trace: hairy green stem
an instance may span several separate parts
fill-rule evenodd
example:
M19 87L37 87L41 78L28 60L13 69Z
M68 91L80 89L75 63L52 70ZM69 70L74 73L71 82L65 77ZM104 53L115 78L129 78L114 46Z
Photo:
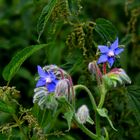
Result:
M12 114L12 115L18 126L21 132L24 136L26 140L29 140L22 127L21 126L20 122L18 118L15 114Z
M97 135L93 133L89 130L82 124L78 122L77 118L74 116L74 121L79 128L86 134L93 139L97 140L96 139L99 137Z
M88 88L86 86L82 85L75 85L74 88L75 90L79 89L83 89L84 90L88 93L90 99L94 110L96 111L97 110L97 106L94 98L92 94Z
M93 139L97 139L99 137L97 135L93 133L84 126L83 124L79 123L79 122L76 117L75 114L73 119L77 126L86 134ZM71 110L75 111L74 110L74 107L68 102L66 102L69 108L70 106ZM78 86L74 86L74 89L78 88ZM81 85L80 88L81 86L87 89L86 87ZM91 94L91 92L89 90L88 92ZM91 95L91 96L92 96L93 95ZM93 97L93 99L94 99L94 98ZM96 105L96 104L95 103L95 105Z
M96 128L96 133L99 137L101 135L100 122L100 117L97 111L97 106L93 96L89 89L85 86L83 85L78 85L74 86L74 88L75 90L80 89L84 89L88 94L92 104L93 108L95 112L95 116Z
M96 135L100 136L101 134L100 121L100 117L96 109L95 116L96 128Z
M41 126L42 126L45 116L46 112L46 108L43 112L43 115L41 121Z
M104 86L105 85L100 85L99 88L100 100L98 106L98 108L102 108L103 105L105 100L106 90ZM96 114L96 134L99 136L101 136L101 131L100 128L101 130L100 125L100 117L97 111L96 110L95 116Z
M104 86L105 85L102 85L99 87L100 97L101 95L100 100L98 106L98 108L102 108L102 107L104 103L106 94L106 90Z

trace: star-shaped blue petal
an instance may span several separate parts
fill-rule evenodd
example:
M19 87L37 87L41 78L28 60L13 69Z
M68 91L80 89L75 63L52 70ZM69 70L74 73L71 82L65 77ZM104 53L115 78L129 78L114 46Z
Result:
M108 62L110 66L111 68L113 64L114 64L115 58L115 57L121 53L121 52L125 50L123 48L119 48L118 45L118 38L108 47L109 46L99 45L98 48L100 50L101 54L99 58L97 63L99 64L102 63Z
M54 92L55 90L56 85L58 81L56 78L55 73L54 75L53 71L48 71L50 72L45 71L39 66L37 66L39 77L39 79L36 85L36 87L39 87L46 86L47 90L50 92Z

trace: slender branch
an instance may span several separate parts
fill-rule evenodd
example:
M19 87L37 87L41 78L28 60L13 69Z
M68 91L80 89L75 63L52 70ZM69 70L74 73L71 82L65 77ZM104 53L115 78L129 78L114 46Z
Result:
M45 116L46 113L46 109L44 109L42 118L41 122L41 126L42 126Z
M84 126L83 124L79 123L79 122L74 114L73 120L80 129L86 134L93 139L97 139L99 137L97 135L93 133ZM74 107L68 102L65 103L69 106L67 107L70 107L72 111L73 110L74 112ZM74 90L76 88L74 85ZM87 88L84 86L83 86L83 87ZM82 85L81 84L81 86L82 86ZM77 86L77 88L78 88L78 87ZM89 93L90 93L90 92L89 91ZM92 96L92 95L91 94L91 96ZM94 98L93 97L93 99L94 99Z
M100 124L100 117L97 111L97 106L93 96L89 89L85 86L83 85L78 85L74 86L74 88L75 90L80 89L84 89L88 94L92 104L93 108L95 112L95 116L96 128L96 133L99 137L101 135Z
M97 107L95 100L92 94L88 88L86 86L82 85L75 85L74 88L75 90L80 89L81 89L85 90L88 94L92 104L94 110L96 111Z
M75 108L75 96L73 84L71 77L69 75L69 79L72 92L72 104Z
M93 139L97 139L99 137L97 135L93 133L89 130L82 124L78 122L77 118L74 116L74 121L79 128L86 134Z
M23 128L22 128L18 118L15 114L12 114L12 115L18 126L21 132L24 136L26 140L29 140L24 131Z
M100 100L98 106L98 108L102 108L102 107L104 103L106 94L106 90L104 86L105 85L101 85L99 86L99 90L100 94L99 92L100 96ZM95 113L96 118L95 116L96 122L96 133L99 137L101 135L100 124L100 117L97 111Z
M98 106L98 108L102 108L103 105L105 100L106 92L107 92L104 86L102 85L99 87L100 97L101 95L100 100Z
M106 61L104 64L103 62L103 74L106 74L106 63L107 65Z
M95 116L96 128L96 133L99 137L101 135L100 122L100 117L96 109Z

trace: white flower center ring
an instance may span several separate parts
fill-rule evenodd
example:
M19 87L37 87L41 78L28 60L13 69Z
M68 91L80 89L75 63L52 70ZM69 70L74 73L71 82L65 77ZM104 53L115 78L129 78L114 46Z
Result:
M46 78L46 83L51 83L52 81L53 80L49 77Z
M111 57L115 55L114 53L115 52L111 50L108 52L108 56Z

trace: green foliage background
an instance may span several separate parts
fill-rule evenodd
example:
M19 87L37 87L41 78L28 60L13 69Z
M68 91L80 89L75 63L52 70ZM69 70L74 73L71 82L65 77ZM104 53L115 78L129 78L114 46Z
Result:
M71 75L75 84L80 83L86 85L94 91L94 87L90 78L87 68L89 62L94 59L97 43L106 43L107 40L113 41L115 39L116 31L120 40L120 44L126 46L125 51L121 56L121 65L126 71L135 86L129 86L128 88L130 92L128 94L124 91L117 95L116 91L109 93L105 105L108 109L114 126L118 129L118 133L110 129L110 139L117 140L139 140L140 136L140 131L139 133L140 125L139 121L140 119L140 110L133 111L140 106L140 72L140 64L139 66L140 58L140 4L140 0L107 0L109 1L101 0L85 0L69 1L71 5L68 10L66 0L61 0L61 4L54 8L56 0L53 0L50 7L45 6L51 1L37 0L0 0L0 75L0 85L3 86L7 84L6 80L10 81L10 86L16 86L17 90L21 91L19 101L23 106L28 108L32 107L33 90L35 86L35 81L34 81L37 69L37 65L43 66L49 64L56 64L68 71ZM33 53L35 44L38 48L40 44L47 44L51 42L51 44L46 47L41 47L30 57L24 62L22 66L12 78L5 76L11 72L8 68L3 72L4 68L18 51L25 49L26 52L31 49ZM81 131L74 127L67 133L69 134L59 138L61 139L76 140L81 140L87 138ZM87 97L83 95L77 102L77 107L84 102L90 107ZM4 124L10 117L2 113L0 116L0 125ZM65 123L61 124L61 126L59 120L58 123L53 130L59 129L66 130L67 128ZM103 18L112 22L105 25L103 20L98 18ZM56 139L56 136L51 136L47 138L51 140ZM99 25L95 27L94 34L91 33L95 25L94 22ZM105 32L102 32L101 28L102 26L106 28ZM17 66L13 71L15 72L18 68ZM49 14L53 8L54 12ZM6 136L1 135L1 139ZM109 24L114 25L112 28ZM70 16L71 12L74 16ZM30 45L32 47L25 48ZM92 45L94 48L90 49ZM16 134L14 138L16 140Z

